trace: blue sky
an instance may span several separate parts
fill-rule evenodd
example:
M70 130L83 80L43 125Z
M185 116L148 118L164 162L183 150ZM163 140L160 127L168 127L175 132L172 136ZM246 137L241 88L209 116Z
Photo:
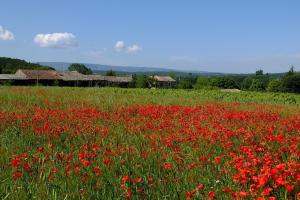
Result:
M47 61L84 62L114 65L160 67L173 68L183 70L193 70L223 72L236 72L240 73L252 72L260 68L267 72L278 72L287 71L292 64L296 69L300 71L300 0L293 0L228 0L224 1L210 0L205 1L197 0L178 1L172 0L153 0L149 1L135 0L111 0L107 1L93 0L86 1L56 0L47 1L29 0L24 1L14 0L2 0L1 4L0 21L0 56L5 56L21 58L32 62Z

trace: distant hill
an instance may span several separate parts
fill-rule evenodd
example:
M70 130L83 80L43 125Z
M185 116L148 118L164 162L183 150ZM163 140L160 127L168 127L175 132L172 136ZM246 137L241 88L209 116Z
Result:
M188 76L200 76L198 75L207 76L244 76L255 75L253 74L244 74L228 73L224 73L201 71L188 71L165 68L146 67L126 66L122 66L106 65L98 64L82 63L93 70L93 73L100 74L104 74L110 70L116 71L115 72L120 75L127 75L138 74L151 75L155 74L160 75L168 75L173 74L178 77L183 76L181 77ZM24 60L13 58L4 57L0 57L0 74L8 73L9 74L15 73L19 69L54 69L59 71L68 70L69 65L73 63L63 62L45 62L31 63ZM270 77L277 78L281 77L286 73L269 73Z
M19 59L4 57L0 57L0 74L11 74L15 73L18 69L53 69L52 67L44 66L39 64L26 62L27 61Z
M127 66L121 66L105 65L99 64L81 63L92 69L94 73L101 74L103 74L110 70L116 71L118 75L119 74L141 74L150 75L154 74L163 75L168 75L171 73L175 74L178 76L198 75L213 76L219 76L226 75L223 73L208 72L202 71L184 71L172 69L164 68L145 67ZM39 62L39 64L53 67L57 70L67 70L69 66L72 63L62 62Z

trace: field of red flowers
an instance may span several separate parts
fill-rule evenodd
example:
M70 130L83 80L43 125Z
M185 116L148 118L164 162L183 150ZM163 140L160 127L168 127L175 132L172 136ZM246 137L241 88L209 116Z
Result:
M95 105L83 103L66 106L56 102L49 103L45 100L43 106L19 102L20 109L5 109L1 104L0 117L0 199L7 199L163 199L300 199L300 117L299 110L282 106L217 102L208 102L195 105L161 105L157 103L126 105L121 104L106 110L103 105Z

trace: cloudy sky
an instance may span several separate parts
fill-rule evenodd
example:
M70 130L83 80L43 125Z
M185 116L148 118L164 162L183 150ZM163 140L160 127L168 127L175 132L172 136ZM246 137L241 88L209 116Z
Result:
M295 65L296 70L300 70L300 0L249 0L244 1L236 0L202 0L163 0L142 1L138 0L91 0L87 1L79 0L56 0L46 1L28 0L24 1L14 0L1 0L0 25L0 55L25 59L32 62L47 61L82 62L114 65L160 67L188 70L223 72L252 72L259 68L269 72L278 72L287 71L291 65Z

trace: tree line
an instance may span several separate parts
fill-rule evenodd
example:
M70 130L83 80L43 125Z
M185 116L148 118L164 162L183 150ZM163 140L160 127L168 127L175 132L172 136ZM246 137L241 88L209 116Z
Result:
M268 74L264 74L262 70L257 70L255 74L245 75L232 75L213 77L202 76L194 77L181 77L177 78L177 88L188 89L213 89L217 88L228 89L237 89L249 91L260 91L279 92L283 92L300 93L300 72L295 72L293 66L289 71L285 73L281 76L273 76Z
M12 58L4 57L0 57L0 74L11 74L15 73L18 69L53 69L52 67L44 66L39 64L27 62L24 60Z
M264 74L263 70L257 70L255 74L245 75L238 75L216 76L208 77L210 76L195 76L191 75L182 77L183 76L176 77L176 73L172 73L169 75L177 81L176 88L181 89L215 89L219 88L224 89L237 89L249 91L258 91L281 92L300 93L300 72L295 72L293 66L289 71L281 76L272 76L268 74ZM132 76L133 80L129 85L129 87L134 88L148 88L152 86L154 81L153 76L141 75L137 75L135 74ZM92 70L84 65L74 63L69 66L69 71L75 70L83 74L92 74ZM116 72L110 70L104 75L111 76L116 76Z
M292 66L289 71L285 73L281 76L276 76L268 74L269 73L264 74L263 70L257 70L255 74L241 75L208 76L191 75L187 76L178 76L177 78L175 73L170 73L170 76L176 80L176 88L181 89L214 89L218 88L225 89L237 89L249 91L258 91L281 92L300 93L300 72L296 72ZM50 69L54 70L54 68L34 63L27 62L24 60L17 59L4 57L0 57L0 74L6 73L11 74L15 73L19 69ZM144 75L137 75L135 74L132 76L133 80L129 85L129 87L134 88L150 88L154 80L150 76ZM91 74L94 72L89 68L82 64L74 63L69 66L68 70L73 71L77 71L83 74ZM117 74L114 70L108 70L105 75L110 76L116 76Z

